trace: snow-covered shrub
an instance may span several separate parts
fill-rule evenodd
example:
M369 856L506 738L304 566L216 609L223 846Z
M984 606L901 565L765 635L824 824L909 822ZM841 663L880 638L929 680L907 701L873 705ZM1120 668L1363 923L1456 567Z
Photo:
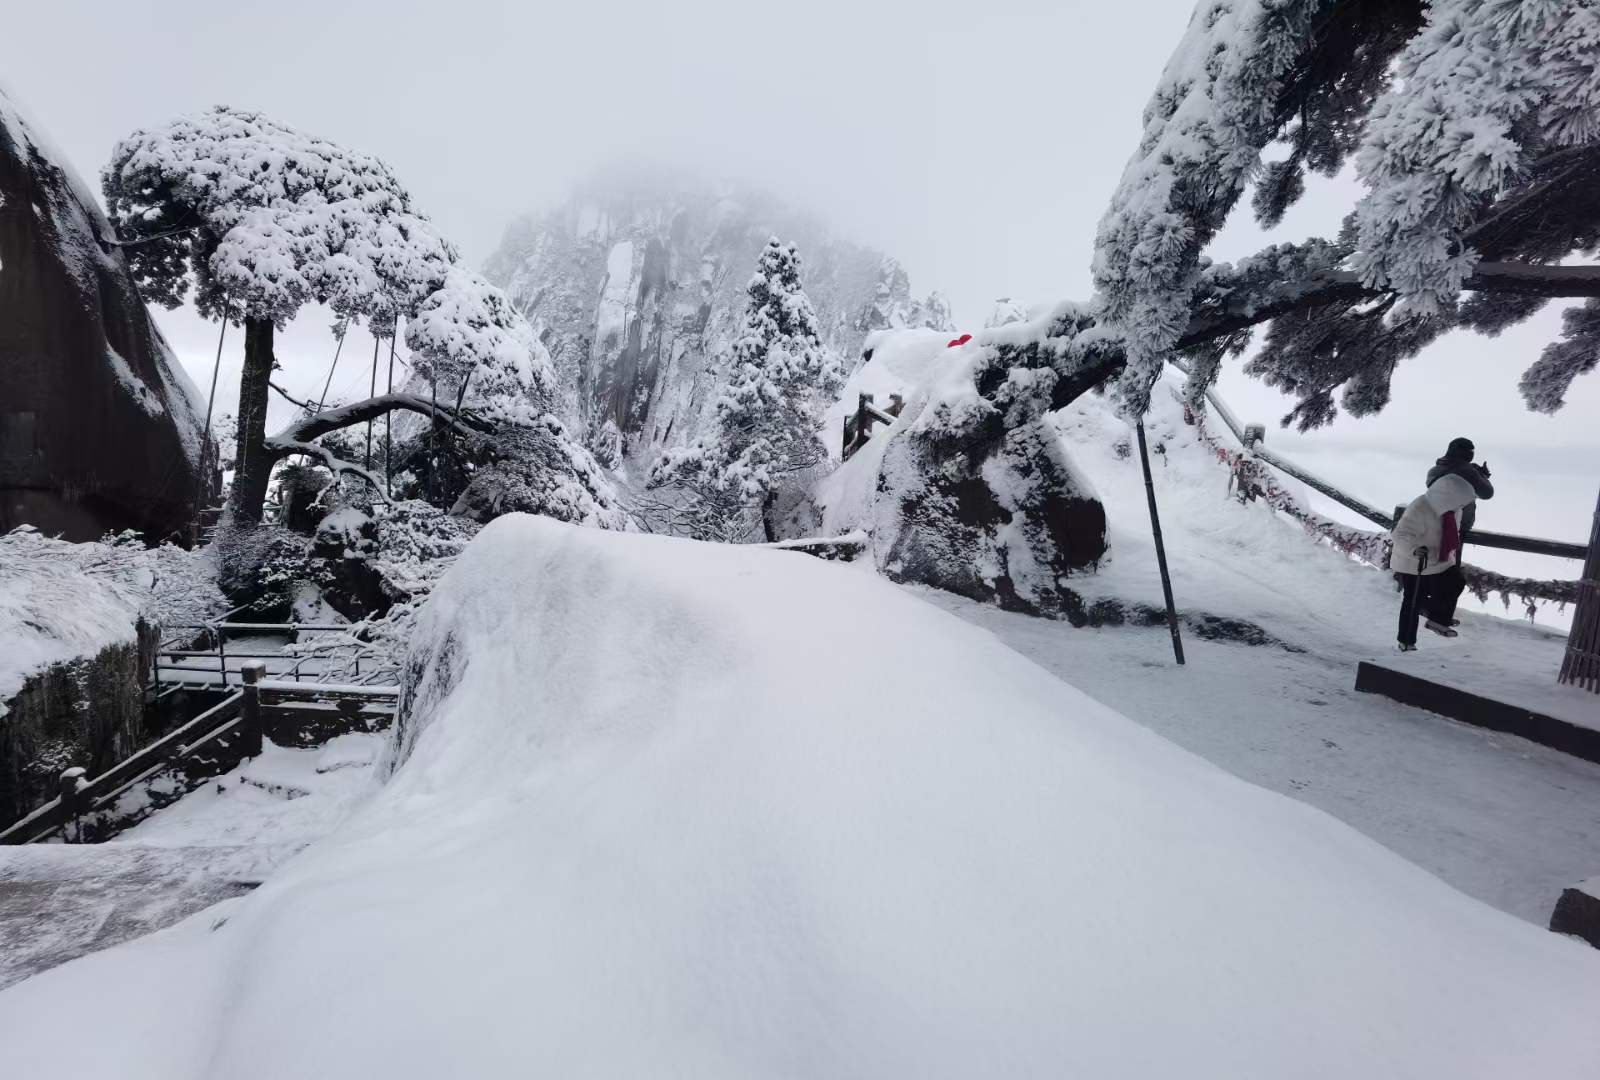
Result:
M338 542L347 544L339 556L372 576L385 602L354 622L346 634L310 642L301 651L348 663L359 652L363 675L396 674L412 636L416 617L433 587L479 528L478 523L444 512L421 501L407 500L375 508L369 516L345 511L318 533L319 545L326 540L329 549ZM333 670L334 677L354 675L353 666L350 671Z
M573 439L563 423L550 413L530 420L504 423L480 445L481 460L451 511L483 524L503 513L522 512L539 514L568 522L624 531L634 527L611 482L592 455Z
M214 545L220 570L219 585L231 605L242 608L258 621L275 621L287 618L296 603L309 591L321 589L327 582L325 569L316 555L310 538L281 526L259 525L251 527L225 527L218 532Z
M148 548L136 532L128 531L105 539L102 543L113 550L105 555L108 563L123 563L128 574L137 574L140 580L147 580L152 596L151 614L155 622L164 627L202 624L222 615L230 607L218 584L218 566L215 553L205 548L189 549L166 543Z

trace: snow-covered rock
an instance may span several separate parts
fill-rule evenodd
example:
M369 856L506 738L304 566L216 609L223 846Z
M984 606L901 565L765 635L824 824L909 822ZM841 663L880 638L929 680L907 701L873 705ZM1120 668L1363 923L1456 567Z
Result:
M583 185L569 202L541 217L512 224L485 272L528 317L554 358L563 401L563 419L605 461L620 447L622 457L647 466L661 449L689 444L715 426L713 404L727 380L723 359L739 332L747 303L746 288L769 236L797 245L804 267L802 283L815 308L824 345L854 359L867 332L892 326L949 326L948 306L936 294L921 302L912 298L906 273L894 260L834 236L822 225L760 193L659 175L610 173Z
M147 551L141 543L72 543L47 537L29 526L0 535L0 828L55 795L57 778L64 768L76 765L97 773L139 748L149 737L141 694L163 623L191 622L220 613L222 602L204 555L168 546Z
M817 500L823 507L823 529L829 536L862 529L870 535L874 564L896 580L921 582L976 599L1038 614L1063 615L1073 603L1067 579L1094 569L1106 552L1106 518L1096 492L1074 466L1058 434L1039 416L1012 422L977 390L991 357L980 342L952 348L948 333L908 330L877 333L869 338L870 358L848 381L840 404L830 413L826 436L837 454L839 424L863 391L874 394L881 409L896 392L905 399L901 415L819 485Z
M860 569L779 551L724 547L507 517L488 525L439 585L415 640L411 716L390 782L337 829L247 896L154 936L74 962L0 992L0 1042L15 1076L144 1078L488 1075L1298 1077L1587 1078L1600 1054L1600 962L1590 950L1474 901L1319 811L1244 783L1097 703L994 639Z
M130 271L92 192L9 94L0 87L0 533L23 523L80 541L131 527L162 537L186 525L197 497L203 403L149 316Z

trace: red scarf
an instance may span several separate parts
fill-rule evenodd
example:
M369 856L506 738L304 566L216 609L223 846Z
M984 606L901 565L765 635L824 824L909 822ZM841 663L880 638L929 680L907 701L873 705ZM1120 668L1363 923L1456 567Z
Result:
M1440 557L1440 563L1449 564L1453 557L1457 556L1461 549L1460 535L1457 525L1455 511L1446 511L1441 516L1442 539Z

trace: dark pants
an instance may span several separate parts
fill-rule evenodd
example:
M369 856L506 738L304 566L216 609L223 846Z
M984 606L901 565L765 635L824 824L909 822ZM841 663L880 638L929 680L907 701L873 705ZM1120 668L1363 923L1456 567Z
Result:
M1437 575L1429 576L1402 573L1398 575L1402 589L1402 604L1400 612L1397 639L1402 645L1416 645L1419 618L1429 598L1430 584Z
M1424 607L1426 616L1447 625L1453 621L1458 601L1466 586L1466 580L1458 562L1442 573L1434 576L1428 586L1428 599Z

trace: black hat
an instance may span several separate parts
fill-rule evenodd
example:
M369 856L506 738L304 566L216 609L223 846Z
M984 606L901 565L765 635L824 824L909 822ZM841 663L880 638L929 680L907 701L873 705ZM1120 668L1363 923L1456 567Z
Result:
M1457 437L1450 442L1445 457L1470 461L1475 455L1475 446L1470 439L1463 437Z

